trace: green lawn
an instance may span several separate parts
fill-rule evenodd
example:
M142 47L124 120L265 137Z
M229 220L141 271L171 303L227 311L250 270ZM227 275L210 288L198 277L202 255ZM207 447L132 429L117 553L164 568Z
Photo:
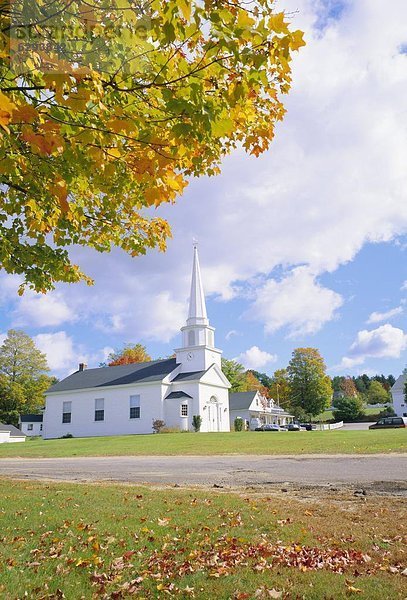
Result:
M328 409L316 416L314 420L317 421L325 421L333 419L333 409ZM379 407L377 408L364 408L363 410L366 416L367 415L372 415L377 414L383 410L385 409Z
M119 599L133 597L150 599L171 597L203 599L236 600L275 598L292 599L346 599L357 595L370 600L405 598L406 578L401 573L405 566L406 506L401 499L367 497L363 500L343 493L304 500L282 494L267 495L227 493L112 485L50 484L0 481L0 597L5 600L14 600L18 598L75 600L92 598Z
M291 454L353 454L401 452L407 452L407 429L400 430L365 431L283 432L274 433L270 432L192 433L178 433L90 438L80 438L49 440L28 440L23 443L0 445L0 457L54 457L89 456L150 455L204 455L227 454L257 454L268 455Z

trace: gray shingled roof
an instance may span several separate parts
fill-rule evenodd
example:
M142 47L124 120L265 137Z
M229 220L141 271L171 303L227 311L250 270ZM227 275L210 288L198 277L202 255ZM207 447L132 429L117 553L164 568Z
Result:
M20 420L22 423L31 422L43 422L43 415L35 414L22 414L24 415L20 415Z
M205 371L201 371L191 372L181 373L176 376L173 381L195 381L200 379L207 371L203 370Z
M0 423L0 431L10 431L10 435L11 437L22 436L26 437L24 433L13 425Z
M165 399L173 399L185 397L187 398L191 398L193 397L182 391L174 391L167 395Z
M160 381L175 369L176 365L176 358L160 360L150 362L138 363L108 367L103 367L78 371L52 386L48 389L47 394L55 392L77 390L90 388L123 385L135 383L140 383Z
M249 391L247 392L241 392L231 393L229 396L229 410L239 410L248 409L253 399L257 392L255 391Z

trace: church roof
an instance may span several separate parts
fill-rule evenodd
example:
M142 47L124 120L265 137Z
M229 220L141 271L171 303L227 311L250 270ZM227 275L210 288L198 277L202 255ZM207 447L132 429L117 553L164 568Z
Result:
M103 367L78 371L50 387L47 392L48 394L56 392L78 390L90 388L122 385L160 381L175 369L176 365L176 358L161 360L108 367Z
M184 397L188 398L192 398L192 396L182 391L174 391L167 395L165 399L175 399Z
M187 372L178 374L173 380L174 382L183 381L194 381L199 380L207 371L205 370L201 370L203 371Z

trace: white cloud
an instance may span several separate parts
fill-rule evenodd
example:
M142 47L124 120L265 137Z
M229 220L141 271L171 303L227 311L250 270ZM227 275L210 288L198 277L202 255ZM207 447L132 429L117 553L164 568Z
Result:
M240 335L238 331L236 330L231 330L225 335L225 338L228 342L232 337L236 336L238 336Z
M405 280L402 285L400 289L403 291L407 290L407 280Z
M378 312L375 312L371 313L367 321L366 322L367 324L371 324L380 322L388 320L395 316L399 315L403 313L403 308L400 306L382 313Z
M367 358L399 358L402 352L407 346L407 335L404 331L389 324L385 324L373 330L363 330L358 332L356 339L351 346L347 356L342 359L341 367L349 368L358 365L363 364Z
M78 317L67 303L59 292L51 292L47 294L36 293L28 291L18 300L15 312L15 324L19 326L27 325L40 327L51 326L58 326L65 322L71 322L77 319Z
M59 376L64 376L77 370L78 364L82 362L91 367L99 366L99 362L104 362L113 350L109 345L94 353L89 352L82 346L75 344L73 338L64 331L59 331L54 333L42 333L35 336L34 341L37 347L46 355L48 364L51 370Z
M81 357L77 357L74 347L73 339L64 331L60 331L55 333L42 333L35 336L34 341L36 345L47 357L47 361L51 371L57 371L68 370L78 358L77 363L82 362Z
M273 354L263 351L257 346L253 346L233 359L242 364L247 369L252 369L257 370L262 368L266 365L277 360L277 355Z
M257 297L247 315L251 319L259 320L264 323L266 332L273 332L284 327L288 327L290 337L315 333L328 321L334 318L335 312L342 304L342 299L340 295L333 291L321 286L316 280L313 274L305 267L296 267L282 281L269 280L257 293Z

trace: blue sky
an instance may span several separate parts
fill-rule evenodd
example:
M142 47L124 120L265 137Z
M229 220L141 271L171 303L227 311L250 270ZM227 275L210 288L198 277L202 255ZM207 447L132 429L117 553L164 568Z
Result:
M19 278L0 274L0 338L13 326L27 331L46 354L54 373L61 377L73 371L82 360L96 367L110 351L126 342L144 342L153 357L166 356L179 344L178 332L186 318L192 256L192 238L197 237L210 321L216 328L216 343L227 358L239 358L247 367L270 373L287 365L294 347L307 346L319 347L331 374L384 373L398 375L407 363L406 315L407 311L407 108L407 54L401 50L407 46L407 3L395 0L390 12L380 0L335 1L279 0L277 8L291 12L295 26L304 30L307 43L293 61L293 89L285 101L289 113L279 126L271 150L257 160L237 151L224 161L221 176L192 181L178 204L160 209L174 229L166 254L154 252L135 260L116 250L104 256L85 249L73 249L72 256L96 282L95 287L62 285L46 296L27 293L20 299L16 294Z

